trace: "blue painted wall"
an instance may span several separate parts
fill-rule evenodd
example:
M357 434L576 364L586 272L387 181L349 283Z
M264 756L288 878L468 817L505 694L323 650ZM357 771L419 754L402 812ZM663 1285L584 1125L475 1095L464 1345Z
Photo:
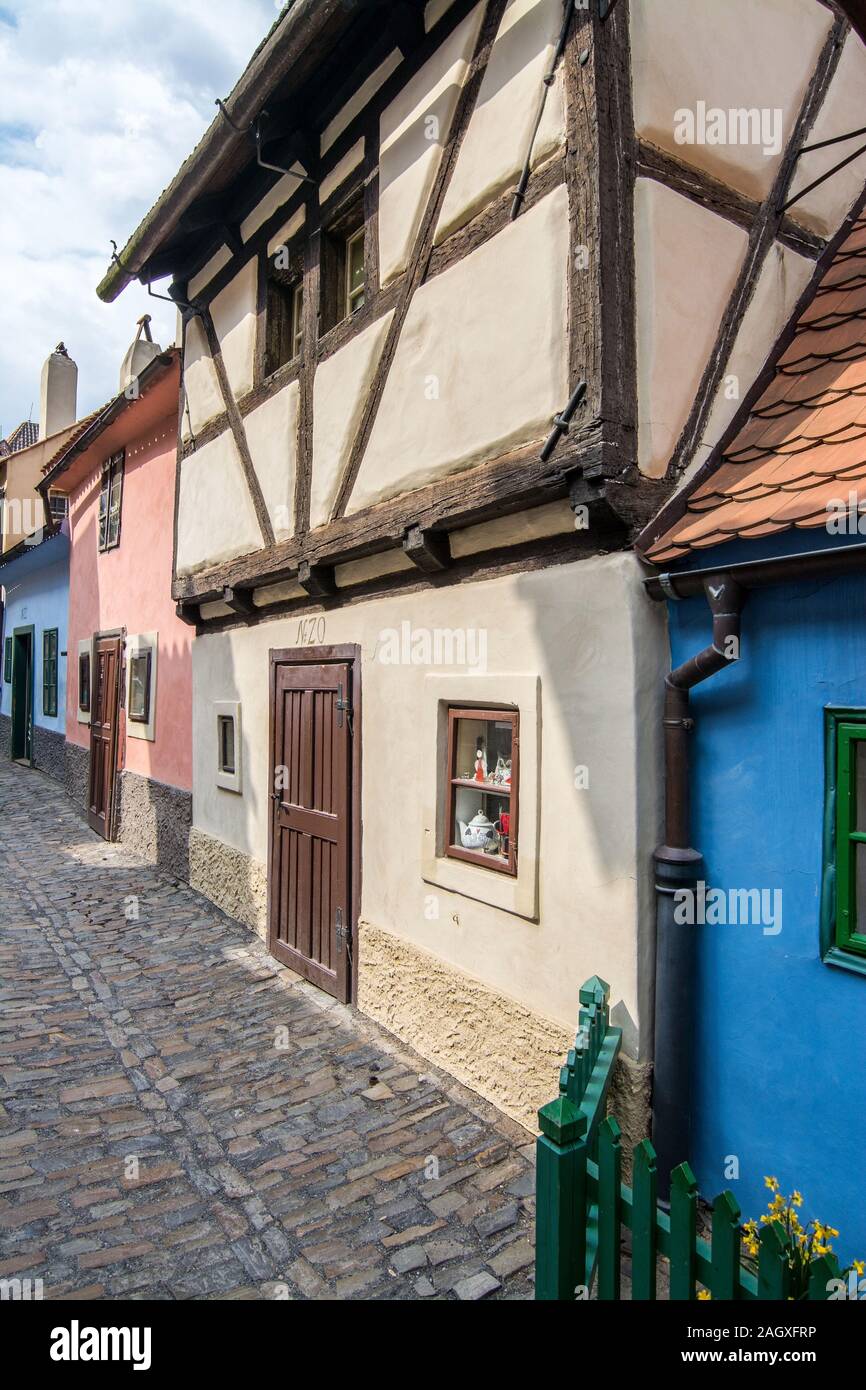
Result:
M705 855L705 881L715 888L782 888L782 932L764 936L760 926L698 926L695 1144L692 1158L701 1189L708 1196L730 1186L746 1216L757 1216L766 1206L765 1173L777 1176L785 1192L798 1187L805 1195L802 1217L815 1216L843 1232L836 1248L846 1257L866 1255L866 977L823 964L820 954L819 923L824 789L824 707L830 703L866 707L866 576L753 590L744 609L740 663L692 691L696 728L692 742L692 844ZM710 641L709 611L703 598L668 605L673 663L678 664ZM787 538L774 551L752 543L700 555L700 566L819 546L814 534ZM724 1176L727 1155L740 1158L739 1181Z
M67 650L69 575L69 543L65 534L59 533L0 569L0 583L4 588L6 606L3 623L4 641L18 627L34 626L35 679L34 684L34 724L65 735L65 696L67 657L60 655ZM45 716L42 709L42 632L55 626L58 630L58 697L56 717ZM0 713L10 716L12 687L3 680Z

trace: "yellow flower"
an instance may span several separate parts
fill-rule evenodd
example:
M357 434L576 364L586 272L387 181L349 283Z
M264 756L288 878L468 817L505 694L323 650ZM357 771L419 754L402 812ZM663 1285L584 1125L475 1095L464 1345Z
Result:
M706 1301L711 1300L711 1291L704 1289L700 1289L697 1294L697 1299L700 1301Z
M793 1205L799 1208L803 1203L803 1195L797 1190L795 1190L792 1197Z
M866 1263L861 1260L853 1260L853 1267L858 1275L862 1276L866 1270Z
M776 1192L778 1191L779 1185L778 1181L775 1177L769 1176L765 1176L764 1182L766 1187L771 1191Z

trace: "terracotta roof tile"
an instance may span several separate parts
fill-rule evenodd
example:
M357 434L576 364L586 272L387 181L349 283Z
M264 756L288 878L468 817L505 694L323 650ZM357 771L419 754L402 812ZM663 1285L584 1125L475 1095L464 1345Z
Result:
M715 471L688 494L685 513L645 553L653 563L667 562L733 539L766 536L793 528L825 526L834 502L848 504L850 495L866 509L866 212L860 216L823 274L815 293L799 319L792 339L777 361L774 376L751 411L748 420L722 456Z

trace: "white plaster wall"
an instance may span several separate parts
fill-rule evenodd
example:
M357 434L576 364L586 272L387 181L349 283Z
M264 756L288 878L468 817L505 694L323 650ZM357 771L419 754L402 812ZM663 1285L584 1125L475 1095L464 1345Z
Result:
M319 189L319 197L322 204L328 199L363 161L365 148L363 136L354 144L322 180Z
M177 574L189 574L261 548L263 540L232 436L226 432L185 458L181 464L177 528Z
M304 225L305 219L305 208L300 208L293 214L268 242L267 253L269 257L274 256L280 247L286 245L294 238Z
M398 48L394 49L357 90L346 104L324 129L321 136L320 147L322 156L333 145L339 136L364 109L372 98L399 66L403 58Z
M768 254L736 338L723 381L716 395L701 441L685 476L689 477L706 459L730 423L790 318L815 269L816 263L775 242Z
M252 389L255 349L258 265L255 256L248 261L211 303L211 311L229 382L236 399Z
M198 433L207 422L222 413L224 405L217 377L203 329L199 320L195 318L187 324L184 353L184 384L186 395L186 403L183 411L182 434L185 441L193 434Z
M213 278L229 261L232 253L227 246L222 245L205 264L196 276L192 277L189 282L188 289L189 298L193 300L207 285ZM179 342L179 331L175 338Z
M780 124L782 149L789 138L822 45L834 20L830 10L811 0L670 0L630 0L630 28L635 124L639 134L682 159L704 169L751 196L762 199L771 186L781 160L781 153L765 154L761 146L749 144L678 144L674 139L675 113L682 108L696 111L701 100L707 108L766 108L783 112Z
M457 100L476 43L484 8L480 3L473 9L380 115L379 227L381 284L386 284L405 269L442 156L443 143L447 139ZM438 122L438 132L430 122Z
M501 193L515 186L523 164L542 89L542 78L549 68L564 16L561 0L510 0L500 26L470 124L463 141L435 234L438 243ZM562 67L548 92L545 110L533 147L533 168L548 158L565 139Z
M247 415L244 424L251 456L277 541L283 540L294 534L294 488L297 460L300 387L295 380Z
M292 173L288 173L280 177L256 206L241 223L241 236L244 241L249 240L263 223L275 213L279 207L298 191L300 184L299 179L294 176L304 172L302 166L296 162L291 167Z
M314 383L313 452L311 487L311 527L322 525L329 520L340 480L356 434L365 402L393 314L389 312L354 338L317 367Z
M866 48L858 34L852 32L847 39L829 90L807 139L809 145L861 128L866 124L864 117L864 94L866 90ZM831 236L862 191L866 177L866 155L862 155L792 207L789 213L825 237ZM853 139L803 156L797 166L796 176L791 185L791 195L804 188L866 143L862 135Z
M641 470L651 476L662 476L692 404L749 240L744 230L651 179L637 179L635 189L635 227L638 400L638 462Z
M531 210L464 259L420 287L409 310L369 444L347 509L351 513L542 436L568 396L566 321L566 278L568 254L568 210L566 189L560 186Z
M663 612L644 597L635 558L618 554L485 581L391 596L330 611L325 616L325 643L360 643L363 656L363 918L452 964L539 1013L574 1028L578 986L594 972L607 979L632 1052L638 1051L637 1027L647 1016L653 916L650 853L660 837L659 698L667 662ZM405 620L415 629L481 627L487 632L487 672L538 678L543 723L540 731L539 918L536 922L432 885L421 879L422 806L435 771L435 752L419 737L429 666L383 665L374 655L385 629L398 629ZM298 644L298 620L288 618L198 638L194 644L194 817L196 828L263 863L267 858L268 650ZM240 700L243 711L245 786L241 797L216 787L211 719L213 700ZM588 768L589 787L575 790L575 767ZM438 896L438 920L425 911L431 890Z

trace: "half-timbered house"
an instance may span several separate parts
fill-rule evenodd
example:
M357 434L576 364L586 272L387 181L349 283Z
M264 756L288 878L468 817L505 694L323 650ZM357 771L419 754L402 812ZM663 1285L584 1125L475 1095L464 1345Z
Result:
M342 999L352 999L402 1037L528 1123L573 1030L579 982L595 972L609 980L625 1040L620 1113L643 1125L652 1034L654 919L650 857L661 836L661 689L667 658L662 612L646 598L629 542L733 415L730 392L745 392L849 204L844 173L834 192L783 211L804 136L853 127L863 48L837 7L810 0L686 4L684 0L432 0L428 4L298 0L282 13L197 147L111 266L98 292L112 300L130 280L167 280L180 314L184 362L172 587L179 611L194 627L192 883L265 935L279 960ZM707 140L707 107L746 111L720 139Z

